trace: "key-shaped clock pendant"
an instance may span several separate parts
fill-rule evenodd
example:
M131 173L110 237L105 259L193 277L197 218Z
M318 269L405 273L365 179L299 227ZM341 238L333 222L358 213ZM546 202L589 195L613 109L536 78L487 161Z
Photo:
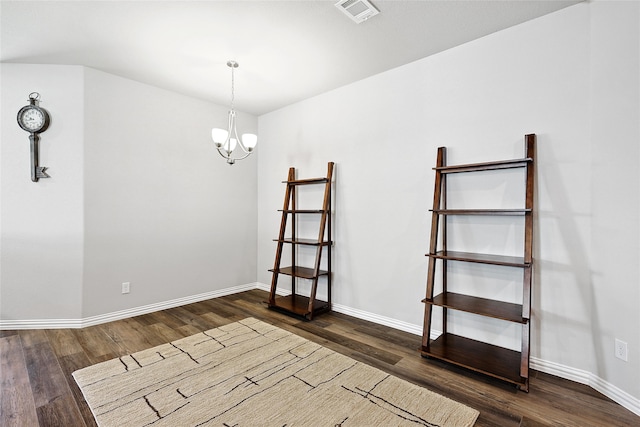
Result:
M39 166L39 133L44 132L48 127L50 123L50 117L47 111L37 105L40 95L36 92L32 92L29 96L29 100L30 104L20 109L17 116L17 120L20 127L29 133L31 161L31 181L36 182L41 178L49 178L50 176L45 172L46 168Z
M36 182L41 178L51 178L45 171L47 167L42 167L38 165L39 161L39 155L38 151L39 145L39 136L35 133L31 133L29 137L30 141L31 167L31 181Z

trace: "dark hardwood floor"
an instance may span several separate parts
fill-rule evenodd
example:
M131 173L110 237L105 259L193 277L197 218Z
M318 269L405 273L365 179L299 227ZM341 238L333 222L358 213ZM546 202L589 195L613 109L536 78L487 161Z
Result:
M96 363L158 345L248 317L253 317L280 327L346 355L470 406L481 412L476 426L525 427L560 426L640 426L640 418L587 386L538 372L533 372L528 395L505 383L431 360L421 358L419 351L421 337L337 313L326 313L308 323L268 309L263 302L268 297L265 292L254 290L118 321L79 329L0 331L0 426L65 426L97 426L71 374L76 370Z

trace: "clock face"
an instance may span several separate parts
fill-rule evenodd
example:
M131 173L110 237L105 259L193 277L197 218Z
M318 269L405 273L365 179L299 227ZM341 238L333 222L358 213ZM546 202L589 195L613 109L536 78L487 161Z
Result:
M44 111L36 107L30 106L22 108L18 115L18 122L21 127L25 130L29 132L38 132L43 130L47 124L47 120Z

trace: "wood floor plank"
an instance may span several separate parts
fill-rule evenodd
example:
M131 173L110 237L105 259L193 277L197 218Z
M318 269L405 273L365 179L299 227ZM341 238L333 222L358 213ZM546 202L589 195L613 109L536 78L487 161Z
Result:
M83 395L72 375L75 371L92 365L84 352L81 352L64 356L59 359L61 368L65 375L66 380L74 399L85 425L88 427L97 427L97 424L89 407L85 400Z
M219 297L218 299L206 300L199 303L208 308L208 312L212 313L222 318L229 319L233 318L238 316L237 310L234 309L233 305L229 306L229 305L225 303L227 300L220 301Z
M25 331L20 334L23 345L24 355L36 409L64 396L70 392L56 356L46 336L45 331Z
M197 314L193 313L187 309L183 307L177 307L166 310L168 313L182 321L186 325L179 328L183 329L186 326L191 326L195 328L199 331L203 331L209 329L210 323L203 319Z
M624 426L624 419L618 418L618 412L609 400L593 394L590 387L584 386L578 388L570 384L564 386L560 383L532 380L531 385L536 393L527 395L527 399L516 399L509 404L513 410L518 411L525 409L537 408L545 413L545 421L553 425L580 426L581 421L573 421L574 415L566 412L566 407L581 407L581 417L588 418L592 426ZM573 392L567 392L569 387L573 388ZM571 383L565 379L565 383Z
M362 362L474 408L481 412L475 427L547 427L551 426L610 427L640 426L640 418L591 388L550 375L532 371L529 393L520 392L510 384L436 360L422 358L418 350L420 337L338 313L326 313L309 322L267 308L265 302L268 294L257 289L132 318L76 330L30 331L4 331L0 336L2 391L0 410L0 426L80 426L95 427L95 421L71 373L77 369L135 351L171 341L248 317L253 317L284 329ZM18 425L12 420L11 414L25 414ZM21 384L27 389L23 393L15 388ZM6 393L5 386L17 391ZM21 366L20 354L25 354Z
M162 323L157 323L150 325L145 328L157 337L158 337L158 341L162 341L158 345L174 341L188 336L192 334L182 332L180 329L175 329L168 326Z
M382 337L374 336L357 329L350 329L348 325L341 322L339 323L331 324L323 328L327 331L342 335L356 341L378 348L383 348L387 351L396 355L400 358L407 357L415 357L418 349L421 342L420 338L416 336L410 343L408 347L406 344L410 342L404 342L405 345L399 345ZM407 351L407 348L416 347L413 351Z
M523 417L519 427L551 427L551 425L542 421L534 419L527 417Z
M78 409L75 401L72 395L68 394L59 397L51 401L44 405L37 408L38 420L40 426L42 426L87 427Z
M101 325L97 325L85 328L72 330L79 344L87 355L89 359L92 363L97 363L103 361L109 360L118 356L118 347L104 332Z
M73 333L71 329L53 329L44 331L54 351L59 358L70 354L78 353L83 351L82 347Z
M0 330L0 338L8 337L10 336L17 335L19 334L17 330Z
M207 312L203 314L202 313L201 317L212 323L213 327L218 327L227 324L231 321L235 321L242 320L239 316L235 316L230 318L221 316L213 312Z
M363 353L389 364L393 365L400 361L401 357L382 348L378 348L353 339L344 335L332 332L326 328L316 327L313 322L303 322L298 325L298 329L303 329L316 335L327 339L350 349L356 352Z
M142 325L134 318L129 318L116 322L112 322L101 325L102 330L118 348L117 352L119 356L134 353L163 343L146 328Z
M185 326L185 322L184 322L176 317L171 315L166 310L157 312L149 313L143 316L140 316L146 324L163 324L173 329L176 329L181 326Z
M20 336L16 335L6 335L0 339L0 425L7 427L16 427L35 426L39 425L37 417L36 408L31 388L30 381L22 347Z

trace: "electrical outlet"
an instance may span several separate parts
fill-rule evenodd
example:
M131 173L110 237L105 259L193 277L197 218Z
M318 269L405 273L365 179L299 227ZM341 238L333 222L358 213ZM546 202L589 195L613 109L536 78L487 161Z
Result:
M624 361L628 361L628 352L627 343L618 339L615 339L615 356L620 359Z
M122 285L122 294L128 294L130 291L130 282L123 282Z

